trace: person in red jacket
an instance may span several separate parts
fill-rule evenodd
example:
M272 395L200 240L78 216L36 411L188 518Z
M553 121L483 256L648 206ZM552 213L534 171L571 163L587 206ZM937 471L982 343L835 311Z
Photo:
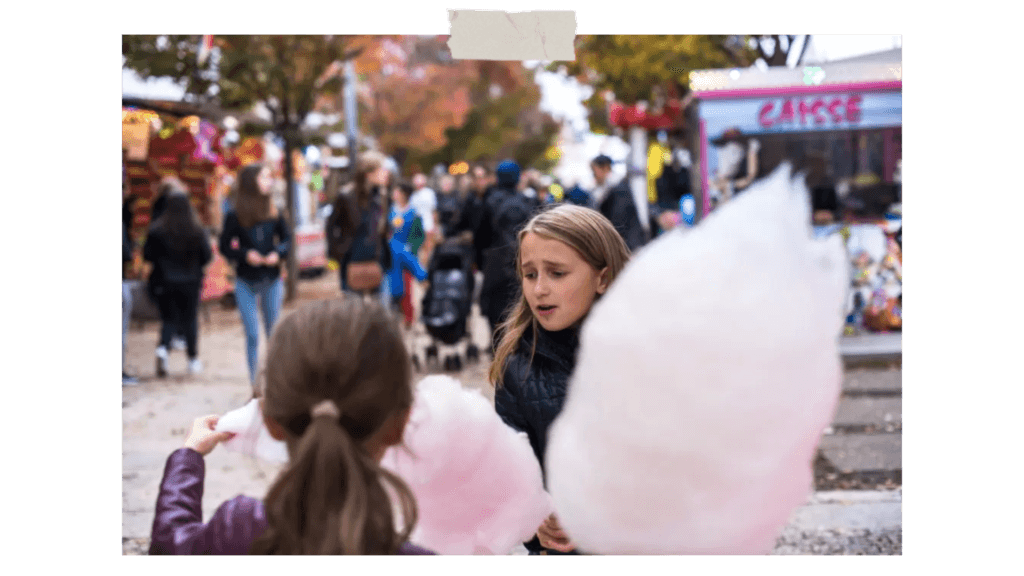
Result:
M431 553L407 542L418 517L411 489L399 478L379 465L388 447L401 443L413 401L410 358L391 314L379 303L350 297L308 303L279 322L270 341L261 410L270 435L286 443L290 461L262 500L240 495L220 505L205 524L201 507L205 469L203 458L231 434L216 431L217 415L198 418L184 446L169 456L160 488L152 532L149 554L427 554ZM401 513L396 519L392 496Z

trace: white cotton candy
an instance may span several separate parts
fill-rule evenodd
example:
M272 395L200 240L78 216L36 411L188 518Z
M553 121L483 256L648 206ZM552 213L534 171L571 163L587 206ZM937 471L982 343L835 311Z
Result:
M504 424L490 403L478 392L464 389L459 382L446 376L435 375L424 378L417 386L414 404L405 433L404 446L393 447L385 455L381 465L404 479L415 496L420 517L410 541L442 554L507 554L518 544L529 539L552 509L549 496L544 490L540 467L525 436Z
M561 525L583 552L607 554L767 554L795 508L804 503L812 488L812 462L819 437L832 418L840 391L841 367L838 345L849 273L840 236L812 240L808 192L801 181L794 182L786 165L687 231L669 232L641 250L591 312L582 332L580 352L563 411L551 428L546 456L548 485Z
M217 432L226 431L236 435L223 443L224 448L230 451L235 451L273 463L286 463L289 458L286 444L271 437L263 421L258 399L253 399L244 406L223 415L219 418L215 428Z

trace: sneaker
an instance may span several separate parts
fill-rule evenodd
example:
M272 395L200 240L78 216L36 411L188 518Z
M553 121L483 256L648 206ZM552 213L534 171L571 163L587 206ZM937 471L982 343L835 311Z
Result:
M134 386L140 384L137 378L126 373L127 372L122 372L122 386Z
M182 351L186 350L186 342L183 337L177 336L172 339L171 346L172 349Z
M156 349L156 373L158 377L163 377L167 376L168 351L166 347L161 346Z
M196 375L202 372L203 368L203 365L200 359L196 358L189 361L188 366L188 371L189 375Z

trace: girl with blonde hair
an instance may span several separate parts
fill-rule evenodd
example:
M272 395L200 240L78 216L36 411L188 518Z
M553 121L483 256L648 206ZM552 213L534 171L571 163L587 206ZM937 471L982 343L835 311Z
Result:
M518 234L518 249L515 266L521 289L515 304L498 330L499 338L488 378L495 387L495 408L505 423L526 434L543 471L548 428L561 411L566 396L568 379L575 365L579 341L579 329L593 305L606 291L628 262L630 251L609 220L594 209L561 203L532 217ZM537 536L525 545L531 554L573 553L574 547L552 516L538 529Z

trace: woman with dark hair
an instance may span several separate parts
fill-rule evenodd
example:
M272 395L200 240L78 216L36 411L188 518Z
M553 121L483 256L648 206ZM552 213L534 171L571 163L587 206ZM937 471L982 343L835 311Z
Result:
M189 361L188 368L190 374L194 374L201 370L197 347L198 329L197 317L204 266L211 260L211 248L205 232L195 214L188 196L183 191L175 189L167 193L164 212L151 224L143 250L143 258L154 265L149 280L150 294L154 296L160 312L162 323L159 345L156 352L157 377L167 376L168 351L173 335L184 334Z
M391 178L384 156L375 152L366 152L359 157L353 190L339 194L332 207L332 212L326 224L326 234L329 256L339 262L341 290L346 291L381 294L385 272L391 268L391 255L388 239L390 235L385 194Z
M240 312L246 335L247 359L250 381L254 386L256 381L259 334L256 307L259 300L266 334L269 338L282 304L283 284L281 277L281 265L286 259L290 250L291 234L285 219L277 210L271 195L272 179L270 168L257 163L243 167L238 176L234 209L226 214L219 243L220 252L236 266L236 282L235 299Z

